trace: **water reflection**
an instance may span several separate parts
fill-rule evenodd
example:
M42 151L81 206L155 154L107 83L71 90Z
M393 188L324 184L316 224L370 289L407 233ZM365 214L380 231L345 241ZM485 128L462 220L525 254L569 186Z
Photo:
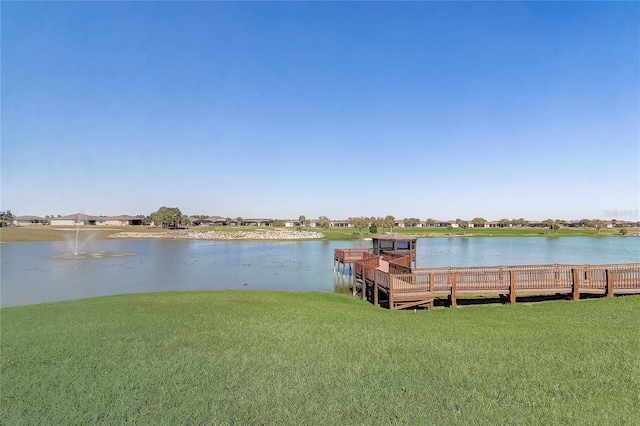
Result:
M353 277L350 275L344 276L341 274L334 274L333 282L335 283L333 288L335 293L344 294L348 294L348 295L352 294L352 287Z

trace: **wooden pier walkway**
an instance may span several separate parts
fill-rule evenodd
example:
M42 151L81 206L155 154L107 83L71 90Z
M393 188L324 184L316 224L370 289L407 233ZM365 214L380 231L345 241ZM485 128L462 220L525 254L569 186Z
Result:
M640 263L596 265L530 265L430 268L412 268L410 256L390 253L380 255L359 248L360 253L352 252L348 253L353 266L352 293L377 305L382 301L391 309L401 309L419 307L427 307L432 308L436 297L447 297L450 306L456 307L458 297L477 295L491 295L498 296L506 302L515 303L518 296L545 295L553 294L564 295L574 300L579 299L581 294L605 295L609 297L624 294L640 294ZM334 259L340 256L337 248Z

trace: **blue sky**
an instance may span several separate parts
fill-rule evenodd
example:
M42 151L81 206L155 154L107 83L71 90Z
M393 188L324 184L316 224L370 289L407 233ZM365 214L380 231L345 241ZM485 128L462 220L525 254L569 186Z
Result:
M328 216L337 220L353 216L385 216L447 219L554 218L637 218L640 201L640 3L634 2L317 3L271 2L1 2L2 48L1 208L17 214L147 214L164 205L178 207L186 214L280 218Z

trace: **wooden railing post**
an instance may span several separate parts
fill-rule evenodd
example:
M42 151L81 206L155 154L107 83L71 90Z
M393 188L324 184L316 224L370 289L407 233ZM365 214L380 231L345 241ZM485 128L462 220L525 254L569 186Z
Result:
M435 282L434 274L430 272L429 277L429 289L431 301L429 305L429 309L431 310L434 308L435 296L434 292Z
M515 304L516 302L516 279L515 275L516 275L515 271L512 269L510 269L509 274L510 283L510 287L509 300L511 304Z
M605 274L607 289L607 297L614 297L614 290L613 275L609 269L607 269L609 268L605 269Z
M572 278L573 296L573 300L579 300L580 295L580 291L579 287L580 287L578 274L579 272L576 268L572 268Z
M361 294L361 300L366 300L366 275L368 272L364 269L367 268L367 269L370 267L366 266L366 268L363 263L363 268Z
M451 307L453 308L457 307L457 295L456 276L456 272L454 272L450 274L451 280Z
M352 296L356 297L357 280L356 274L354 273L353 283L352 292ZM357 268L357 265L356 266ZM339 273L339 270L338 271Z
M377 280L376 282L377 275L376 271L374 271L373 290L374 294L373 297L374 301L374 305L376 306L379 304L378 301L379 297L378 293Z

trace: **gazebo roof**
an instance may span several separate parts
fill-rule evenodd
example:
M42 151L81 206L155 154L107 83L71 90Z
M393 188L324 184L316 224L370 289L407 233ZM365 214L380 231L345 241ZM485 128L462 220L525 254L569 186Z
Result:
M403 234L393 233L389 233L391 234L387 234L379 235L372 238L375 239L380 240L395 241L413 241L417 240L417 238L413 236Z

